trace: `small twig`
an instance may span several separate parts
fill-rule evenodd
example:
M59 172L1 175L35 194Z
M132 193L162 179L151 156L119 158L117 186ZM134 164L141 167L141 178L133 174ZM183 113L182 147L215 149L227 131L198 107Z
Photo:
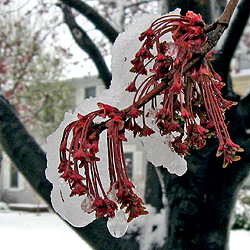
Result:
M218 20L218 23L223 24L229 25L231 18L236 7L239 1L240 0L230 0L227 5L224 11Z
M218 20L217 20L211 24L208 25L206 24L203 29L204 29L205 32L208 33L214 30L219 26L217 25L222 25L228 27L229 24L234 11L237 5L239 0L230 0L227 5L224 11L221 16L220 16Z
M207 25L209 24L205 24L203 28L206 34L207 33L208 33L216 29L217 25L218 25L218 21L217 20L211 24Z

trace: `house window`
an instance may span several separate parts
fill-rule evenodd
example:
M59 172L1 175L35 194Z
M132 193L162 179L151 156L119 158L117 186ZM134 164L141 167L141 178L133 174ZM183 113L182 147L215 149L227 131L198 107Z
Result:
M96 97L96 87L94 86L90 87L86 87L85 90L85 98L94 97Z
M133 157L133 152L125 152L124 154L127 167L127 170L129 178L131 178L132 180L133 174L133 161L134 155Z
M9 185L10 183L10 188L17 188L19 187L19 183L18 172L17 168L11 163L10 166L10 180Z
M24 188L24 179L20 172L19 172L17 168L11 161L8 156L4 153L3 152L3 156L1 164L2 164L2 170L1 168L0 178L2 173L2 179L3 183L0 183L4 189L12 191L16 191L23 190Z

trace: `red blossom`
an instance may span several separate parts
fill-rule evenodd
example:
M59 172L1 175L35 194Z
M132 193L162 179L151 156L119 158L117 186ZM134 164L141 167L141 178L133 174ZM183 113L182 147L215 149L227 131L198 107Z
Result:
M132 128L134 136L134 138L137 134L141 134L142 128L137 124L139 123L134 122L134 124Z
M78 173L78 171L73 171L73 173L69 176L69 180L70 179L75 182L80 182L85 179L85 178Z
M122 204L121 205L121 209L126 209L125 212L129 214L128 220L127 221L129 222L140 215L145 215L149 213L145 210L144 204L141 198L140 198L132 191L133 186L132 182L125 178L122 183L118 183L118 181L115 185L115 187L118 191L117 195L118 199L118 203Z
M99 102L98 104L97 102L98 107L103 111L104 111L102 115L102 113L99 114L99 116L105 118L106 116L111 117L112 117L118 114L121 116L122 116L122 113L116 108L109 105L105 104Z
M153 74L140 84L135 92L134 103L139 102L147 94L150 88L156 86L160 83L165 82L167 87L162 91L163 98L162 107L155 117L162 136L174 132L179 132L184 139L184 147L188 147L193 146L199 149L206 145L206 140L213 135L218 136L219 141L223 144L225 140L230 139L224 120L224 110L230 108L233 103L223 99L220 91L224 85L221 81L221 77L215 72L210 62L212 58L214 51L210 51L203 61L193 67L188 71L184 73L183 70L189 61L195 54L200 53L208 38L203 30L204 24L201 15L188 11L185 17L165 16L156 20L147 31L143 32L139 39L144 42L135 59L131 61L134 66L131 70L137 74L133 82L138 81L138 75L147 70ZM175 141L173 149L178 153L184 155L183 143ZM159 41L164 37L160 37L167 32L172 32L173 43L167 43L167 41ZM134 126L134 135L139 134L142 136L148 135L140 127ZM128 115L132 112L135 120L139 116L133 104ZM228 163L236 156L227 156L224 152L225 159ZM152 54L151 58L144 57L148 50ZM187 129L187 137L186 135L185 128ZM151 60L155 62L149 64Z
M190 25L196 25L194 26L198 25L198 26L203 24L202 16L199 14L195 14L194 12L190 11L188 11L186 15L186 17L190 19Z
M135 107L136 106L132 106L132 107L128 114L129 115L134 118L138 118L143 112Z
M65 171L60 177L64 179L66 181L70 180L69 179L69 177L71 173L71 172L72 171L68 172Z
M141 132L141 136L145 136L143 137L149 136L154 133L155 133L153 130L146 125L144 125L143 129L142 127L140 134Z
M194 132L196 132L200 135L203 135L209 131L203 127L199 125L196 125L194 129Z
M188 110L182 107L181 112L182 117L184 117L186 119L190 118L190 113L187 111Z
M140 37L139 38L140 41L144 40L146 36L147 37L154 37L155 35L155 31L151 28L149 28L149 29L142 33Z
M67 165L67 163L63 162L62 161L59 165L58 170L59 173L63 173L66 169Z
M75 195L79 195L79 196L87 194L88 190L88 187L82 183L76 183L74 188L72 190L70 196L71 197Z
M173 149L173 150L179 154L179 155L184 156L187 154L189 154L188 149L189 151L189 148L186 142L181 140L183 139L179 136L175 138L173 142L170 143L170 145Z
M180 82L181 81L179 77L178 79L175 80L170 90L173 91L174 95L175 94L181 93L180 92L182 88L182 86Z
M168 59L168 57L161 53L159 53L155 60L158 61L163 61Z
M135 57L136 56L137 58L146 59L150 59L152 55L151 54L149 50L143 47L136 53Z
M108 121L105 125L108 129L110 133L112 133L114 126L118 126L117 127L118 130L122 130L124 127L124 121L122 117L118 116L114 116L111 120Z
M143 62L144 61L139 60L135 60L134 63L134 68L133 66L130 70L130 72L139 73L137 74L147 75L147 70L144 65Z
M116 203L107 198L104 199L98 196L94 201L91 207L96 213L96 218L105 217L103 216L108 216L112 218L115 216L115 209L116 211L118 207L117 207Z
M135 87L135 82L131 82L130 85L124 90L131 92L136 92L137 90L136 85Z

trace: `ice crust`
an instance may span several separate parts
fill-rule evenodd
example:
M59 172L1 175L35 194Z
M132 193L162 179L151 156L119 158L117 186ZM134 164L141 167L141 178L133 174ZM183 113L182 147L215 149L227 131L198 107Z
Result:
M82 196L69 197L70 189L67 184L62 181L58 172L59 158L59 148L64 128L71 122L77 119L77 113L84 115L98 109L97 103L100 102L114 106L119 109L123 109L131 105L133 98L133 93L128 93L125 89L133 79L135 74L128 72L132 66L130 62L142 44L138 39L139 35L149 27L153 20L159 17L159 15L153 15L145 14L140 17L135 19L133 23L127 27L126 31L120 34L112 48L112 81L110 89L104 91L100 97L85 100L76 108L74 113L67 112L64 119L57 130L47 138L47 162L46 177L53 185L53 189L51 193L52 204L55 211L63 218L76 227L82 227L92 222L95 218L94 213L89 214L81 209L81 205L83 200ZM147 138L140 138L144 145L148 160L156 166L162 165L168 169L170 173L174 173L178 175L184 174L187 168L185 160L171 151L165 138L156 133ZM100 151L98 155L102 161L98 163L101 178L105 188L108 190L109 184L107 160L106 143L105 135L103 132L100 139ZM121 237L126 231L125 225L120 219L123 215L119 212L114 219L109 219L108 226L111 233L114 237ZM171 14L179 14L180 10L178 9ZM146 76L139 76L138 82L144 78ZM165 39L172 39L170 37Z
M124 211L122 210L118 210L114 218L109 218L107 224L108 229L110 233L113 237L118 238L122 237L126 232L128 227L127 218Z

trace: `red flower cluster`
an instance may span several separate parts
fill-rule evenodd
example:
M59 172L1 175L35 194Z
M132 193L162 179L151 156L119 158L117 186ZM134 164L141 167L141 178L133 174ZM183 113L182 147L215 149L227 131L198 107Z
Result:
M135 120L139 114L136 108L141 107L140 100L161 83L165 83L165 89L159 94L163 96L162 106L156 116L156 123L162 135L173 134L174 140L171 144L172 149L180 155L186 155L190 147L194 147L200 149L206 145L206 139L215 134L218 138L220 144L217 155L224 154L224 168L228 163L241 159L234 153L244 151L237 145L230 146L232 143L224 121L224 111L232 106L234 103L223 99L220 90L224 85L221 81L221 77L215 72L210 62L213 52L209 53L202 62L196 65L186 72L184 68L195 54L199 54L208 39L203 29L204 23L201 16L190 11L184 16L164 16L153 22L149 29L141 34L139 40L144 41L142 46L131 62L133 65L131 72L135 72L136 76L126 90L136 93L130 113L134 120L132 124L137 125ZM147 72L153 73L137 87L137 79L140 74L147 74ZM164 39L164 34L172 32L173 43L167 43ZM152 105L155 109L155 96L152 99ZM137 129L140 134L141 128ZM143 126L146 127L145 120ZM153 51L157 51L155 55Z
M137 74L126 90L130 92L135 92L132 106L120 112L117 108L98 102L99 109L84 116L78 115L78 120L69 124L64 131L60 149L60 164L58 170L62 177L69 185L71 189L70 196L79 195L86 195L89 205L82 204L82 209L86 212L91 213L95 211L97 218L105 216L114 217L117 209L124 209L128 216L128 222L137 216L147 214L142 200L133 191L134 185L129 181L123 149L123 142L126 141L125 130L133 131L134 136L150 136L154 131L148 127L145 121L145 117L151 114L145 114L146 107L143 101L150 93L152 96L151 101L151 108L155 110L154 118L162 136L171 133L174 139L171 143L172 150L182 156L189 154L190 146L199 149L205 146L207 138L216 135L219 140L217 156L224 154L224 168L231 162L241 159L234 154L243 150L231 141L224 119L224 111L231 107L234 103L223 99L220 91L223 86L220 76L215 72L210 62L212 52L204 58L205 59L188 70L185 69L191 58L202 51L202 47L207 41L207 37L203 29L203 22L201 16L189 11L186 16L175 15L162 17L153 22L149 29L142 33L139 39L143 44L132 61L133 66L131 71ZM107 129L107 140L108 168L110 179L110 188L107 193L103 187L97 163L100 159L96 155L99 151L99 136L103 129ZM152 73L147 79L137 86L138 75ZM167 32L172 34L173 42L164 42L164 36ZM161 108L157 107L156 95L162 95ZM107 120L98 124L93 121L97 116ZM138 117L142 117L142 126L137 121ZM153 91L159 87L158 93Z
M58 172L63 174L60 176L67 182L72 190L70 196L79 195L88 195L90 204L87 209L83 205L82 208L85 212L91 213L95 211L96 218L105 216L114 217L119 205L121 209L126 208L125 212L128 213L128 222L140 215L147 214L143 202L133 191L134 186L128 179L128 175L124 155L122 142L125 141L124 113L113 107L98 102L99 110L91 113L85 116L78 115L79 120L69 124L64 131L60 149L60 163ZM97 163L100 159L96 155L99 151L99 136L103 129L107 129L108 154L108 158L110 182L110 190L105 193L99 173ZM104 124L96 124L93 120L98 116L104 118L108 117L110 119ZM116 197L109 198L109 193L116 191ZM70 142L68 141L71 134L73 137ZM85 171L80 171L82 167Z

